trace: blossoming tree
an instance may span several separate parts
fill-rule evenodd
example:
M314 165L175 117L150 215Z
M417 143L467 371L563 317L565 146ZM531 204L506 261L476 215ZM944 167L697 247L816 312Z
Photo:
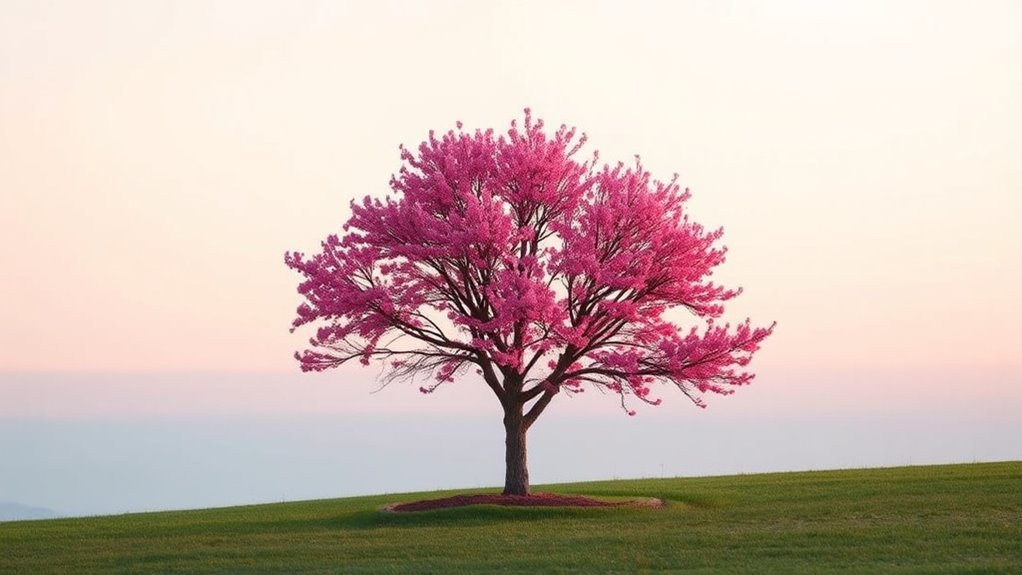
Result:
M364 364L384 360L388 379L425 380L420 390L426 394L463 373L480 378L501 404L506 435L505 494L526 495L529 489L526 449L526 432L560 392L578 393L591 385L614 393L630 415L632 402L661 403L652 390L658 384L671 384L700 407L705 393L728 394L754 377L744 368L773 327L753 327L748 320L733 327L713 322L740 290L717 286L707 278L724 259L726 249L718 244L722 230L707 230L689 219L684 208L689 195L676 181L655 181L636 158L635 166L597 166L598 154L582 162L576 157L586 138L563 126L551 134L526 110L523 125L513 121L505 134L457 129L439 137L433 133L414 151L401 147L403 167L390 181L390 196L353 202L344 235L329 235L318 254L287 253L285 263L304 277L297 290L304 297L291 330L310 323L319 326L305 351L294 354L304 371L322 371L356 359ZM673 309L687 310L691 326L681 327L665 314Z

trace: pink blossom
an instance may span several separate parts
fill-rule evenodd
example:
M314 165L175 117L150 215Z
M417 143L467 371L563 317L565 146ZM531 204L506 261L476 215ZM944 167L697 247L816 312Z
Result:
M390 181L390 195L353 202L343 236L329 235L314 256L288 252L284 262L303 276L298 291L304 298L291 329L316 324L308 349L295 355L304 371L321 371L357 358L363 363L387 357L392 377L412 378L428 373L434 382L421 388L427 394L471 367L507 407L542 399L525 415L533 420L560 389L577 392L593 385L621 396L657 405L660 385L670 384L701 406L703 393L729 394L754 378L745 368L773 327L754 327L749 320L733 326L714 323L727 302L742 292L711 282L712 271L726 259L721 229L707 229L690 219L685 205L690 193L679 185L677 175L666 181L654 179L637 157L633 164L597 165L597 156L579 158L586 137L565 126L551 133L526 109L523 123L515 121L503 135L489 130L434 132L415 149L400 147L402 166ZM681 308L690 312L690 325L679 325L665 318L666 311Z

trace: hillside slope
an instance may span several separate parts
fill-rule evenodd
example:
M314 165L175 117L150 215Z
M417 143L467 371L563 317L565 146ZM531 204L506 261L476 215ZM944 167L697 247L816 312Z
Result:
M0 524L0 573L456 573L460 572L615 573L684 571L690 573L1022 573L1022 462L994 463L712 477L614 481L543 486L538 489L568 494L657 497L669 502L666 509L536 509L481 507L403 514L379 512L384 504L454 493L404 494L204 510L8 523Z

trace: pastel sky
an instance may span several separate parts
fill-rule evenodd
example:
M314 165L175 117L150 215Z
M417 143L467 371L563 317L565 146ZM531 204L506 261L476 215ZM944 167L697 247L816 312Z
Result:
M578 125L606 160L626 160L639 153L654 174L668 179L675 171L693 192L689 213L707 226L723 225L730 258L719 274L722 282L746 288L731 315L780 324L756 361L762 385L776 386L796 373L962 372L976 374L1019 374L1022 274L1022 4L1015 2L335 2L3 1L0 8L0 369L7 374L45 373L282 372L296 369L291 355L306 336L288 334L298 278L281 261L286 249L311 251L346 220L351 199L386 193L389 176L399 168L398 144L416 145L430 129L447 130L459 119L469 128L503 127L527 105L550 124ZM1019 405L1018 377L979 377L967 394L1006 394ZM39 386L8 387L7 415L44 404ZM235 391L183 387L175 398L181 405L223 402ZM272 412L276 395L268 390L249 407ZM924 392L927 378L915 378L901 394ZM108 397L123 396L107 383Z

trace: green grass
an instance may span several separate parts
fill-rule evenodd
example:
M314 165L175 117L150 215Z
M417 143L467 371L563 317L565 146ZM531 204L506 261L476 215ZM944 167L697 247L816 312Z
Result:
M666 509L463 508L408 514L383 513L377 510L386 503L442 496L451 493L406 494L202 510L0 524L0 574L19 573L588 573L682 572L697 573L1022 573L1022 462L690 478L633 480L541 486L536 489L569 494L658 497L668 502Z

